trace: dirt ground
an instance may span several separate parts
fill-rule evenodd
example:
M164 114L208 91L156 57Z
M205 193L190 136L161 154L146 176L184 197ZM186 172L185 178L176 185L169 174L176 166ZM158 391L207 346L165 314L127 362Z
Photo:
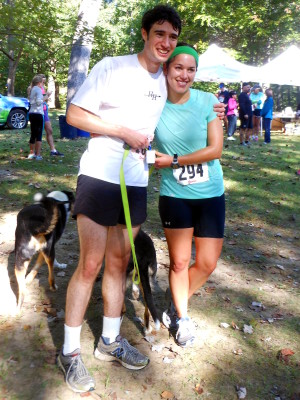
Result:
M126 298L127 312L121 328L122 335L150 357L151 361L148 367L141 371L129 371L115 363L103 363L93 358L93 350L101 332L102 301L101 296L101 277L97 281L82 329L82 352L84 361L96 380L96 390L85 396L98 399L179 399L204 399L223 400L238 398L238 388L245 387L247 391L247 399L255 400L278 399L299 399L287 393L299 393L299 374L291 378L291 374L295 374L288 364L280 362L276 357L278 350L285 348L293 348L293 366L299 364L299 327L298 266L300 257L298 248L299 240L285 236L284 232L273 240L279 242L278 252L273 252L267 261L261 262L262 254L250 248L242 250L234 249L234 256L228 256L225 248L216 270L203 289L194 295L190 303L190 314L196 326L197 338L194 347L186 349L179 348L164 327L144 338L141 322L144 308L141 300L132 300L129 281ZM16 214L2 214L0 218L0 394L1 400L24 399L45 400L60 399L68 400L83 397L70 391L64 382L62 373L55 364L56 355L62 344L66 287L78 261L78 240L75 221L69 221L65 232L57 247L57 260L68 264L67 269L55 269L58 290L54 293L49 291L47 280L47 269L45 265L29 288L21 314L15 316L16 292L16 281L14 275L14 235ZM165 293L168 283L168 262L166 242L163 237L152 236L156 247L159 266L156 283L153 287L156 305L160 313L166 308ZM263 227L253 225L236 228L237 235L253 233L262 235ZM253 325L254 333L250 334L243 332L243 324ZM225 239L225 245L234 248L236 243L231 239ZM294 387L284 385L285 380L294 382ZM228 328L221 327L220 323L228 323ZM228 232L233 229L229 220Z

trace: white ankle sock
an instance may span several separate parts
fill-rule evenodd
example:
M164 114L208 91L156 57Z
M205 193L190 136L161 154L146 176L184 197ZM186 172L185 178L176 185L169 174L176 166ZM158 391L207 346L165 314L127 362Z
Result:
M65 324L64 327L64 337L63 354L65 355L71 353L75 350L80 348L80 337L82 325L81 325L77 327L70 327Z
M122 317L112 318L103 316L103 323L102 336L108 339L109 339L109 343L113 343L118 335L120 334L121 318Z

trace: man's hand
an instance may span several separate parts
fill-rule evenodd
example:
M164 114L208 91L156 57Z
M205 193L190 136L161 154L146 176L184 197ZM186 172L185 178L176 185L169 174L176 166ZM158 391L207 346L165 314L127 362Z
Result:
M246 119L248 119L248 114L245 114L244 117Z
M225 116L225 111L226 105L223 103L215 103L213 107L213 111L217 113L218 118L221 120L223 120Z

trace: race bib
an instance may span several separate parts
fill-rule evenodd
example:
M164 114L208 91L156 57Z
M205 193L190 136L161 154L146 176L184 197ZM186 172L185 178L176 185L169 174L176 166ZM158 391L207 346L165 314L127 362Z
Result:
M208 167L207 163L206 162L201 164L187 165L180 166L178 169L173 169L173 175L176 180L178 184L185 185L183 186L193 184L205 182L209 180Z

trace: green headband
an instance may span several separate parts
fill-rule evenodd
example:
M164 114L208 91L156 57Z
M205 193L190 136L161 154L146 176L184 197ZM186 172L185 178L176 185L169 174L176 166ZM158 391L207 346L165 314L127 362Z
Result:
M196 65L198 66L198 61L199 57L198 54L195 49L188 46L179 46L177 47L176 47L171 55L168 60L169 61L176 56L180 54L188 54L194 57L196 61Z

